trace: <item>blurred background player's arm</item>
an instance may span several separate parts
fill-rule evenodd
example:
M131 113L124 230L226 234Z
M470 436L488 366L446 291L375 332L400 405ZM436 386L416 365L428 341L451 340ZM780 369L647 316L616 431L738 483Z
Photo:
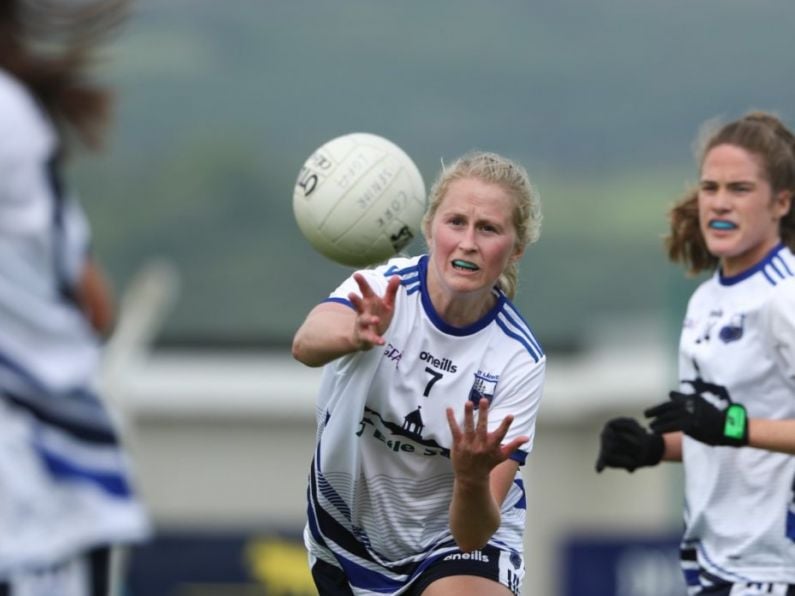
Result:
M86 260L79 278L76 292L78 303L86 318L97 333L103 336L109 335L112 330L115 317L114 300L109 283L102 269L95 259L89 256Z

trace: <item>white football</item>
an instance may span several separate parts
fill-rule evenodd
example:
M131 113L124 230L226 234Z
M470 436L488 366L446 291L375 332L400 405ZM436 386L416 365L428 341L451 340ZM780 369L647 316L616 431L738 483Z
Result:
M293 199L294 214L300 230L317 251L336 262L347 266L362 267L379 263L397 254L417 236L426 206L425 186L421 174L412 159L398 146L385 138L370 133L351 133L330 140L314 151L301 168L294 190Z

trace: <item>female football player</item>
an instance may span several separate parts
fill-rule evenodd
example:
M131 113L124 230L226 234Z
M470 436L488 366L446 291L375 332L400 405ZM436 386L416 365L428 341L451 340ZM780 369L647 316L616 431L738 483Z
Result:
M109 588L109 545L143 538L148 532L148 521L131 488L125 459L109 416L93 388L100 354L100 336L111 330L113 311L103 274L89 252L89 229L84 213L62 180L63 159L77 141L97 148L105 124L110 95L89 81L85 68L92 56L92 44L117 25L124 9L123 1L64 2L5 0L0 5L0 330L0 594L12 596L107 596Z
M317 443L310 473L308 519L305 534L314 579L321 595L398 593L431 596L462 594L517 595L524 571L522 540L525 517L524 489L519 469L531 449L546 360L539 343L511 301L516 288L517 264L527 245L538 237L541 217L539 201L523 167L497 154L479 152L466 155L442 171L432 188L422 227L429 253L417 257L393 259L373 269L357 271L310 313L294 337L293 355L305 365L325 366L317 406Z
M795 213L792 208L795 189L795 138L779 119L767 113L752 113L715 131L707 139L701 155L699 185L673 208L667 246L671 260L685 264L692 272L715 271L691 296L681 335L679 357L679 387L666 402L645 410L652 430L648 431L631 417L610 420L602 431L597 470L612 466L631 470L665 461L683 461L685 476L685 530L681 547L682 565L690 593L716 595L795 594L795 254Z

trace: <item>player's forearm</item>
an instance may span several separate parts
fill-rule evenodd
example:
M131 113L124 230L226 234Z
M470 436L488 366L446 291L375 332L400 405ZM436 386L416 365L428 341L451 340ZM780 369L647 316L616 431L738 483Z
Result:
M295 359L308 366L316 367L324 365L335 359L358 350L359 346L355 343L353 334L355 315L353 311L347 312L344 307L323 304L312 310L294 336L292 347L292 354Z
M791 454L795 454L795 420L791 419L782 420L760 419L755 419L748 420L748 445L752 447Z
M485 545L499 527L501 520L500 510L491 492L488 477L480 481L474 481L455 479L453 497L449 510L451 531L454 539L461 550L467 552L481 548Z
M682 462L682 443L683 433L681 432L663 433L664 449L662 459L663 461Z
M93 261L89 259L84 266L77 288L77 298L84 315L96 332L102 335L109 335L112 330L114 319L114 308L109 284L99 266Z

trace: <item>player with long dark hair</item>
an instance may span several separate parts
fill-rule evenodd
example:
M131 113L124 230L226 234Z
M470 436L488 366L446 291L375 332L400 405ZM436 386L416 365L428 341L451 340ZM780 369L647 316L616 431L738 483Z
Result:
M101 337L112 329L113 304L107 281L91 252L88 220L64 181L64 159L77 147L99 148L109 117L111 93L91 81L87 71L94 56L95 45L118 27L127 11L126 1L66 2L42 0L1 0L0 5L0 590L0 594L40 596L106 596L110 588L110 546L143 538L149 533L148 520L130 484L127 462L111 418L94 387L101 351Z
M711 277L701 284L690 299L681 334L679 353L679 389L670 393L670 400L646 410L650 431L630 417L610 420L602 431L597 470L613 467L631 470L665 461L683 461L685 474L685 529L681 549L683 569L690 593L720 596L762 594L795 595L795 253L795 138L778 117L756 111L708 133L701 152L699 184L673 207L667 246L671 260L685 264L691 272L713 271Z

